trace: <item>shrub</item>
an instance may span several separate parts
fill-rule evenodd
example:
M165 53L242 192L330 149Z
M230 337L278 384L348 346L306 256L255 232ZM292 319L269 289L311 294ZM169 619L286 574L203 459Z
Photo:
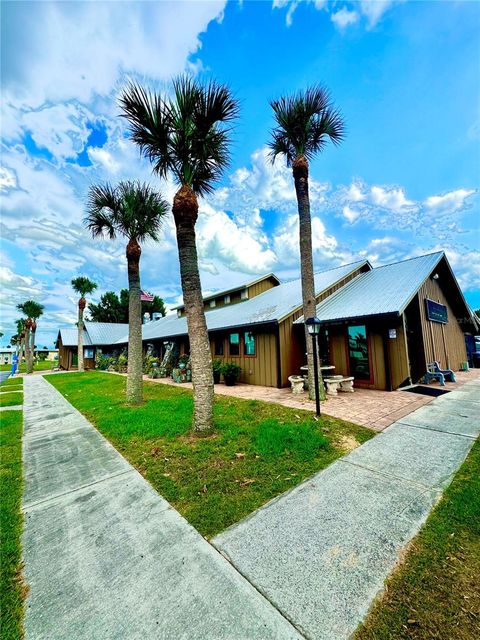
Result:
M214 360L212 364L213 374L214 383L217 384L220 382L220 378L222 373L223 364L221 360L217 359L215 360Z
M221 372L223 373L225 384L228 386L232 386L239 380L242 370L240 366L236 364L232 363L226 363L221 367Z

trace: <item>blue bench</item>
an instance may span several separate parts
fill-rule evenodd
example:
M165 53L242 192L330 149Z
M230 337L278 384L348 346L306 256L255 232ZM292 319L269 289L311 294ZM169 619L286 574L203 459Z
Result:
M445 380L452 382L456 382L455 373L451 369L443 370L441 369L439 363L436 361L427 365L427 372L423 378L423 383L428 384L433 380L438 380L441 386L445 386Z

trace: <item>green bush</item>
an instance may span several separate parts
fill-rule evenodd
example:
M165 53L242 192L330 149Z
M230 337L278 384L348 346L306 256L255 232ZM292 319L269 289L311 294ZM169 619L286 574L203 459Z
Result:
M212 364L214 383L217 384L220 382L220 378L222 373L223 364L221 360L217 359L215 360L214 360Z
M239 365L232 363L226 363L222 366L221 371L223 374L225 383L227 386L231 386L235 384L240 378L242 369Z

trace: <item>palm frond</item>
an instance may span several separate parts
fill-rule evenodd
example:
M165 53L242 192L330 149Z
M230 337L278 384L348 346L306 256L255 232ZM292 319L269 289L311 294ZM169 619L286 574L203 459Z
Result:
M279 155L284 155L289 166L298 155L303 155L310 160L317 152L322 151L328 140L337 145L344 139L345 127L343 119L339 111L332 106L330 95L327 89L319 85L306 89L290 96L284 96L270 102L273 111L276 124L271 133L271 139L268 145L270 149L270 156L273 160Z
M158 192L154 191L149 185L135 181L122 181L115 187L108 185L97 185L90 188L87 204L87 214L84 223L94 236L98 236L107 233L112 240L119 234L129 239L135 239L140 243L148 238L158 240L163 216L168 212L168 205Z
M85 276L79 276L71 280L71 285L74 291L82 297L83 297L93 292L97 288L97 284Z
M44 306L40 304L33 300L28 300L24 302L17 304L17 309L23 313L27 318L32 318L37 319L43 314ZM17 326L18 328L18 322L21 321L17 321Z
M227 87L214 82L204 85L196 80L184 75L173 79L173 93L171 97L164 97L150 92L135 84L129 84L122 94L120 101L124 116L128 119L133 140L139 147L144 156L148 157L152 163L154 171L163 178L170 172L178 183L190 185L198 194L202 195L213 190L213 184L222 174L229 162L229 147L231 130L228 126L238 115L238 103Z

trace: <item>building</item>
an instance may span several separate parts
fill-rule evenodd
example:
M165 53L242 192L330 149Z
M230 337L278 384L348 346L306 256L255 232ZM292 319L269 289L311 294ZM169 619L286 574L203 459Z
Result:
M437 360L441 366L459 370L466 361L465 335L478 330L444 253L439 252L375 268L365 260L315 273L317 314L321 321L320 350L322 361L335 366L335 374L354 375L356 386L388 390L419 381L426 371L427 363ZM206 318L213 358L238 364L242 368L241 382L274 387L288 386L288 376L301 373L300 367L306 364L306 349L302 307L301 280L282 283L271 273L252 282L205 297ZM174 313L142 326L145 349L162 359L168 344L176 343L180 354L189 354L187 320L182 305ZM108 344L109 349L123 349L128 343L128 325L120 336L119 325L105 325L98 331L104 343L93 342L95 323L86 323L86 333L92 347ZM116 327L113 334L108 327Z
M49 349L46 347L37 347L35 350L35 357L54 362L58 357L58 349ZM12 364L13 357L17 352L17 346L10 346L0 348L0 364Z
M95 368L95 359L98 352L103 353L110 353L123 348L115 344L117 340L127 334L128 337L128 324L120 323L101 323L85 321L84 326L83 340L84 344L84 365L85 369L91 369ZM66 370L75 369L78 365L78 329L76 328L61 328L58 333L56 344L59 356L59 367Z

